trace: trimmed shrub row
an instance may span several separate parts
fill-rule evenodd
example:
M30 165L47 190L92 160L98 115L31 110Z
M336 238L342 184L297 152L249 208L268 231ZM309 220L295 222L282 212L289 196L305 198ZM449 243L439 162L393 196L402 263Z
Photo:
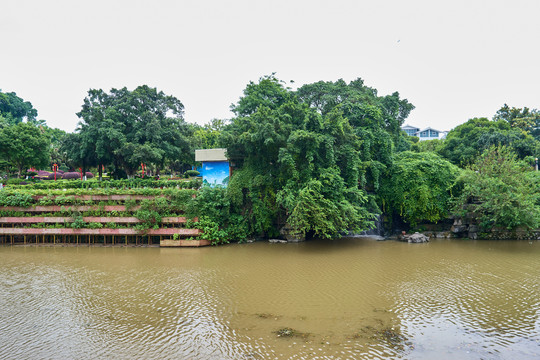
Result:
M132 179L110 180L98 181L93 179L89 181L60 180L58 181L45 181L24 185L12 185L15 186L21 186L21 188L30 189L112 189L155 188L170 188L193 189L199 189L202 183L200 179L184 180L165 180L143 179ZM64 175L69 174L75 174L77 175L76 179L80 179L80 173L64 173Z

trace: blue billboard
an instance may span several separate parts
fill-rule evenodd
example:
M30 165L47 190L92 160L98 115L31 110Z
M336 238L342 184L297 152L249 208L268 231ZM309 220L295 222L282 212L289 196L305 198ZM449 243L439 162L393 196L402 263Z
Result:
M207 184L211 186L219 185L226 186L229 180L229 161L206 161L202 163L202 167L200 172L203 179L203 184Z

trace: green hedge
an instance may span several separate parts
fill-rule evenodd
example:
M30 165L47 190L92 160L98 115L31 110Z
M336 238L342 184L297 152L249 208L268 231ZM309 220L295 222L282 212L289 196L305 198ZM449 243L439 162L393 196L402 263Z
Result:
M187 180L165 180L143 179L123 179L119 180L110 180L104 181L90 180L86 181L74 180L44 181L26 185L11 185L10 187L16 188L35 189L110 189L151 188L171 188L194 189L199 189L202 183L200 179Z

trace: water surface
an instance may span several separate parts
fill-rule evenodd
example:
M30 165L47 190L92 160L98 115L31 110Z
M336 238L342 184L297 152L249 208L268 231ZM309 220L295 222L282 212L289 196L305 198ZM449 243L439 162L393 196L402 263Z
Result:
M297 244L276 244L260 243L188 249L101 247L0 247L0 359L100 359L389 359L536 359L540 357L540 293L538 276L540 272L540 243L439 240L426 244L411 244L362 238L353 238L333 241L316 241Z

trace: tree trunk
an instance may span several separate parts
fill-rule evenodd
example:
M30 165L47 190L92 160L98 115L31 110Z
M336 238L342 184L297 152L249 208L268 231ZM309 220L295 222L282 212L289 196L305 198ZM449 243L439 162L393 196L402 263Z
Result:
M100 183L102 180L102 176L103 164L99 163L98 162L98 167L99 179Z
M82 174L81 181L85 179L86 169L86 163L87 162L83 161L82 166Z

